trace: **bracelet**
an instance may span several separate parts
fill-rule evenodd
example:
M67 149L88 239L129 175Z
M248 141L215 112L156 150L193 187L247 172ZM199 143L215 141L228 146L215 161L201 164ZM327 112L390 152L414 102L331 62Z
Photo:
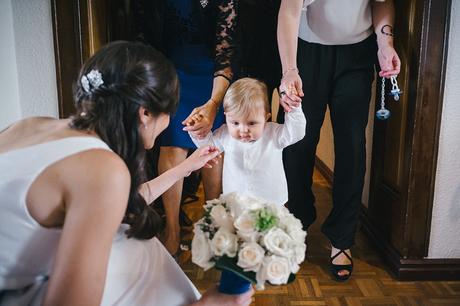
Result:
M230 83L231 83L231 79L227 76L225 74L219 73L215 73L214 76L214 78L219 77L219 76L224 78Z
M282 75L284 78L285 74L286 74L290 71L296 71L294 72L299 73L299 71L297 67L290 67L288 68L282 72Z
M220 103L215 100L215 99L211 97L210 99L209 97L209 101L211 101L211 103L215 105L217 108L218 110L220 106Z

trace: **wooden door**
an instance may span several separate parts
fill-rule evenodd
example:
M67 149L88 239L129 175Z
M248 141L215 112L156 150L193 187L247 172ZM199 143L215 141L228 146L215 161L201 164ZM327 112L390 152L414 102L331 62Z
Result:
M424 260L428 253L435 177L440 120L441 116L451 0L414 0L410 1L396 1L395 45L402 62L402 68L398 80L400 87L404 92L399 102L388 102L392 114L390 119L385 121L375 120L374 127L370 196L368 209L364 209L364 228L380 247L390 266L397 276L404 279L447 277L460 272L458 262L453 263L457 270L446 269L445 262ZM380 80L376 91L380 92ZM393 100L387 96L387 101Z
M53 20L54 45L55 49L57 80L59 107L59 114L61 118L69 117L74 111L72 88L74 82L82 65L92 54L109 41L120 39L129 39L131 30L129 19L129 0L71 0L67 1L51 0Z

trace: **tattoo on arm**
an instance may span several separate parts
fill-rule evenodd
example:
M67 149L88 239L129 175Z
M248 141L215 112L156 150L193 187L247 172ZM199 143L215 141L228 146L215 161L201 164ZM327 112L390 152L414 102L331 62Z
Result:
M385 24L387 25L382 26L381 31L382 34L389 36L394 36L393 31L393 27L391 25Z

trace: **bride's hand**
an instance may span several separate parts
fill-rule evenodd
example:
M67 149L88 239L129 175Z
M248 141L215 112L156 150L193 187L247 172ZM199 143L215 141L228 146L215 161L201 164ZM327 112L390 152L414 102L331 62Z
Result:
M252 288L247 292L242 294L236 295L231 295L220 293L217 288L217 286L215 286L205 292L200 300L190 306L205 306L209 305L230 306L246 306L250 305L252 301L252 297L254 293L254 289Z
M190 173L203 167L210 168L217 164L220 157L220 151L216 147L208 145L203 147L199 148L186 159L182 164L185 169L188 177Z

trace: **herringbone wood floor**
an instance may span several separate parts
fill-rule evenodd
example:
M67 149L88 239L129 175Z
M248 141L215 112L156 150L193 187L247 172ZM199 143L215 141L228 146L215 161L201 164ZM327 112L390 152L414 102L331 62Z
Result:
M327 239L320 233L320 225L329 212L331 200L331 189L329 183L316 171L314 177L314 191L317 199L318 219L310 228L308 233L307 260L303 263L294 283L284 286L270 286L266 290L257 292L251 305L262 306L340 305L424 305L428 306L437 305L460 305L460 281L434 282L430 281L418 282L400 282L394 279L386 270L378 255L362 232L358 233L355 246L352 250L355 265L352 278L344 283L335 282L329 275L328 269L329 245ZM189 252L184 252L181 257L183 261L182 266L185 272L202 292L218 281L220 273L214 269L205 272L191 262ZM189 217L194 221L200 218L203 199L203 192L201 188L199 192L200 200L183 206ZM185 235L185 240L191 240L191 233Z

